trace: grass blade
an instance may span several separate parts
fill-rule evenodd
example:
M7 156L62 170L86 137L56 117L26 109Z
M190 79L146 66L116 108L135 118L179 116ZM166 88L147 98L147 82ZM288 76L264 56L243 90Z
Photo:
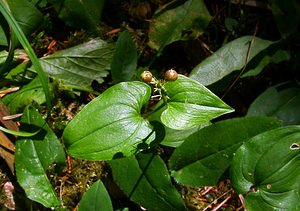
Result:
M14 32L23 47L30 59L32 63L36 70L41 82L45 95L48 112L49 115L51 108L51 97L49 88L48 84L48 80L47 77L44 72L34 51L31 46L22 30L17 22L14 18L10 11L9 7L6 1L1 0L0 3L0 11Z

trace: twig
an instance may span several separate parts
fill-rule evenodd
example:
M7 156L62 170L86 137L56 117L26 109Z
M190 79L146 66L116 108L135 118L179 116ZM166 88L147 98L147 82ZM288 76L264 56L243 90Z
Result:
M18 113L20 114L16 114L4 116L3 115L2 120L7 121L8 120L12 120L20 117L24 114L22 113Z
M258 24L257 22L254 33L250 42L249 45L247 52L246 57L245 63L242 69L239 74L227 89L221 98L222 99L227 95L232 88L240 78L241 76L244 72L248 64L251 51L258 28Z
M212 188L214 187L211 186L207 187L207 189L202 193L200 194L203 195L204 195L208 193L209 191L210 193L210 190L214 189Z
M230 192L234 190L232 189L231 189L227 191L217 198L206 207L202 210L205 211L208 209L214 204L221 198Z
M221 207L231 198L233 197L230 195L226 198L226 199L221 202L217 207L212 210L212 211L216 211Z
M5 90L0 91L0 97L2 97L9 93L14 92L19 90L19 87L12 87L14 88L9 88Z
M109 35L112 35L120 32L122 30L119 28L115 29L114 29L106 33L107 37Z

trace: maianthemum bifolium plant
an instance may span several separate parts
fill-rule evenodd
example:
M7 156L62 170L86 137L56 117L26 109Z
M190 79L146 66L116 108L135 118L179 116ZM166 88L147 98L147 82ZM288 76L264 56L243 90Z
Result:
M7 106L12 113L22 112L21 126L4 124L1 126L0 155L7 163L28 198L41 204L45 207L57 210L67 210L66 206L51 184L46 172L55 163L59 173L66 163L65 155L84 160L106 161L109 165L113 180L130 200L147 210L188 210L177 188L181 185L191 187L214 186L225 177L230 179L233 189L245 197L244 205L249 210L300 210L300 138L299 113L300 91L299 84L287 82L270 87L258 97L251 105L246 116L237 118L227 119L225 115L235 110L206 87L231 77L232 72L242 70L238 77L247 77L259 75L263 68L269 64L291 59L291 52L281 46L296 32L281 25L278 8L286 9L279 1L272 0L273 13L284 40L272 41L253 36L243 36L226 43L210 56L194 67L188 77L177 73L174 69L166 71L164 78L159 78L150 67L138 67L139 56L128 25L118 36L118 40L114 43L95 38L73 47L58 51L48 56L37 58L26 37L36 30L43 16L39 9L50 5L58 13L58 17L70 27L76 26L78 21L90 31L97 33L104 1L86 2L74 0L63 3L54 0L42 1L13 0L8 2L0 0L0 11L4 18L1 22L0 43L9 49L0 52L0 76L8 83L2 90L15 86L13 82L22 83L26 82L20 90L4 97L0 105ZM179 3L171 2L154 13L149 28L147 45L160 57L167 46L176 41L194 39L205 30L212 17L202 0L189 0ZM67 125L63 130L62 137L57 137L38 110L42 104L46 103L49 115L56 88L76 95L78 90L96 93L98 96L86 105ZM98 179L83 195L78 206L78 210L113 210L115 205L102 181ZM101 94L94 92L90 85L94 79L100 84L110 72L113 84ZM171 156L165 156L162 152L163 147L172 147ZM4 133L10 133L19 137L14 144ZM20 41L25 52L16 49ZM13 63L21 59L22 63L10 68ZM46 81L46 77L51 77L52 83ZM27 56L31 59L32 65L28 61ZM215 120L221 116L224 120ZM9 30L14 32L9 36Z

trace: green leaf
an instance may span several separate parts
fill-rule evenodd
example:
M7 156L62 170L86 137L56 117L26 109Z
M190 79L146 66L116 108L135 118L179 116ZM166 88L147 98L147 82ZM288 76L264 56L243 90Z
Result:
M147 210L151 211L172 210L186 210L183 202L178 192L172 184L166 167L163 160L158 156L151 154L140 154L135 157L123 158L109 161L112 169L113 178L120 187L129 198L143 207Z
M29 199L36 201L47 207L52 207L59 206L61 203L53 189L47 177L46 172L47 168L54 162L65 164L65 156L62 144L59 141L55 134L45 122L38 112L38 111L31 107L27 107L24 111L22 119L21 129L27 125L30 128L43 128L38 134L31 138L21 139L17 140L15 152L15 166L18 182L25 191L26 194Z
M300 126L286 126L262 133L254 137L240 147L236 152L231 169L232 185L238 193L246 193L250 191L247 195L245 200L247 210L300 210L300 145Z
M283 121L284 125L300 124L300 115L299 111L300 103L300 88L298 85L294 86L290 84L284 83L286 84L280 84L269 88L256 98L254 102L251 104L247 114L247 116L266 116L275 117Z
M131 34L127 31L123 31L120 35L117 41L115 50L111 65L111 73L114 83L116 83L124 81L130 81L132 78L134 74L137 67L137 53L135 45L131 37Z
M42 86L40 82L39 78L36 78L33 80L28 84L24 86L18 91L7 95L3 98L3 102L7 105L11 113L17 113L22 111L25 107L33 102L35 102L39 104L45 103L45 97Z
M261 73L265 67L271 63L275 63L276 64L286 60L289 60L290 58L290 53L287 51L280 49L279 48L276 52L271 55L270 54L266 54L259 62L257 65L257 63L253 64L256 65L252 68L251 68L249 63L249 70L240 77L242 78L251 76L255 76Z
M171 170L171 174L177 182L190 186L197 187L207 185L216 185L222 175L230 165L235 152L242 144L250 138L262 132L281 126L280 121L272 118L264 117L249 117L247 118L240 118L225 120L212 125L208 126L189 136L185 142L176 148L169 161L169 163Z
M26 36L28 36L38 28L41 24L43 20L43 16L41 12L36 8L27 0L8 0L10 1L6 1L10 11L13 16L23 32ZM8 44L4 31L0 24L0 45L4 45L7 46Z
M183 143L187 138L187 137L196 132L202 128L208 126L211 122L207 122L200 125L187 130L177 130L169 128L162 124L160 118L163 111L163 109L161 109L157 112L155 112L148 117L148 119L151 123L153 126L153 122L157 121L158 122L163 126L156 131L157 137L159 132L160 134L160 144L163 145L171 147L177 147ZM155 106L159 107L162 105L162 101Z
M20 50L18 49L14 51L14 60L12 61L16 61L20 59L24 58L24 50ZM4 50L2 51L0 51L0 68L1 66L6 60L8 56L8 52Z
M21 137L30 137L35 135L39 133L40 131L39 129L33 132L19 131L12 130L5 128L1 126L0 125L0 130L4 132L9 134L14 135Z
M63 0L65 1L57 0L49 0L50 3L53 4L54 8L58 13L59 18L60 18L67 24L75 28L83 28L88 29L95 32L98 22L99 24L102 12L105 0L87 0L83 1L79 0Z
M150 25L149 36L149 45L153 48L161 52L164 47L169 44L176 41L185 39L184 32L191 31L202 32L207 26L211 18L211 17L203 1L204 0L188 0L183 4L173 9L168 10L164 12L153 20Z
M78 211L113 211L113 209L111 201L107 191L106 191L105 187L101 181L102 180L99 180L96 182L86 191L81 200L78 209Z
M205 123L187 130L177 130L169 128L165 126L165 136L161 143L163 145L171 147L177 147L181 145L190 135L196 132L210 123L208 122L206 123Z
M140 82L123 82L108 89L102 94L91 102L80 112L76 116L69 124L64 131L63 136L64 143L67 148L68 153L72 156L90 160L102 160L111 159L121 153L122 155L127 156L134 154L137 150L137 145L149 136L152 130L152 128L148 121L144 120L140 114L142 106L150 99L151 89L147 84Z
M167 95L170 99L167 103L167 105L162 109L166 109L161 113L161 120L163 124L170 128L178 130L187 130L209 121L212 119L224 114L229 113L233 111L233 109L227 105L220 99L210 91L201 84L182 75L180 75L176 81L170 81L164 85Z
M51 107L52 96L51 96L48 84L48 80L35 53L26 37L24 33L17 22L12 14L11 14L9 6L6 1L0 1L0 11L10 26L26 52L36 70L42 86L45 95L48 113L49 114Z
M219 49L212 55L204 60L199 64L191 71L190 78L195 80L206 86L214 83L218 81L232 72L242 69L245 64L249 45L252 39L252 36L245 36L236 39L226 44ZM261 39L256 37L253 42L250 52L249 58L248 62L258 54L258 53L267 48L274 42L266 40Z
M84 87L89 87L94 79L100 83L104 82L103 78L109 74L107 70L109 70L112 58L114 48L112 44L106 42L100 39L93 39L93 40L64 50L58 51L50 56L42 57L40 60L41 64L48 75L62 80L70 84L79 86Z

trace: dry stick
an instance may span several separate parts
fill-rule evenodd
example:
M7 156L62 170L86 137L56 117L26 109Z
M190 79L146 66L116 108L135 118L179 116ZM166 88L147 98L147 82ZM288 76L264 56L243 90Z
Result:
M234 189L231 189L227 191L217 198L206 207L202 210L205 211L208 209L214 204L221 198L230 192L234 191L232 190Z
M2 97L9 93L14 92L19 90L19 87L12 87L14 88L9 88L5 90L0 91L0 97Z
M236 78L227 89L221 98L222 100L225 97L236 83L238 81L245 70L249 61L249 59L251 51L258 28L258 24L257 22L254 33L250 42L249 45L247 52L245 63L242 69L239 74Z
M245 208L245 204L243 195L241 194L238 195L240 200L242 204L242 208Z
M208 193L209 192L211 192L209 191L213 189L213 186L211 186L207 187L207 189L202 193L200 194L203 195L204 195Z
M222 207L231 197L232 199L232 197L230 194L226 199L221 202L217 207L212 210L212 211L216 211Z

